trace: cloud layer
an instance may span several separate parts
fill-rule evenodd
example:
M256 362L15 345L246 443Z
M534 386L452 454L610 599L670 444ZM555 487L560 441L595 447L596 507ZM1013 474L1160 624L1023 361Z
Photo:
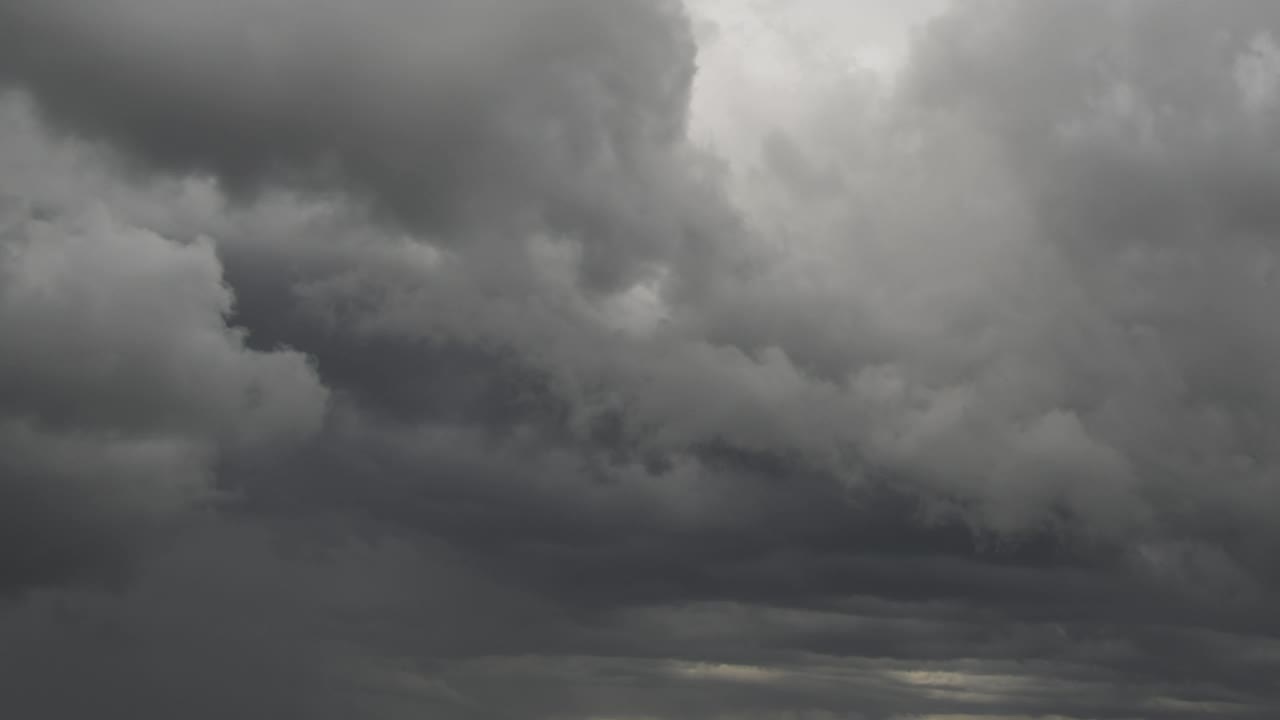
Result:
M897 70L840 49L842 21L826 4L552 0L337 3L329 0L106 0L96 3L0 1L0 507L0 708L25 717L295 717L590 718L1273 717L1277 711L1277 459L1269 441L1280 427L1273 195L1280 16L1264 2L957 2L913 33Z

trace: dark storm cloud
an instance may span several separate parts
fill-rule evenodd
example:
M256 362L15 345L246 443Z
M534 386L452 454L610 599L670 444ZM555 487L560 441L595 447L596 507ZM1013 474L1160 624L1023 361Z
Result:
M1279 626L1275 618L1276 387L1270 155L1276 132L1280 17L1262 3L975 2L956 5L919 38L900 86L890 90L803 64L788 103L767 97L703 150L686 136L695 53L687 20L671 2L335 2L331 0L0 2L0 76L16 90L0 104L0 193L7 197L0 264L0 560L8 604L0 615L0 707L26 717L109 717L774 718L1275 716ZM108 591L69 582L133 567L133 581ZM713 97L716 42L702 39Z
M680 148L694 49L675 1L626 0L606 5L578 0L404 2L388 0L354 6L333 0L286 0L222 3L122 0L96 4L88 13L80 3L11 1L0 5L4 75L37 95L48 118L62 128L115 142L146 165L168 170L213 173L237 194L278 183L352 195L392 218L449 242L458 234L475 241L503 242L503 236L540 231L566 235L583 245L583 273L593 283L611 286L644 269L644 264L695 241L711 218L698 218L697 187L670 168L684 161Z
M977 124L1001 143L1038 219L1038 236L1060 260L1060 273L1089 298L1073 322L1086 326L1087 360L1055 368L1074 390L1060 401L1079 416L1086 430L1122 452L1152 506L1202 530L1219 521L1272 543L1276 540L1254 508L1274 503L1276 457L1269 441L1280 419L1274 362L1280 349L1273 326L1262 318L1278 298L1269 267L1275 262L1274 222L1265 209L1277 186L1267 168L1276 140L1274 33L1280 19L1266 3L1230 2L1214 5L1139 2L1126 4L1026 3L990 12L958 13L937 23L918 55L913 91L930 107ZM1195 509L1172 509L1189 501Z
M144 230L116 223L103 208L80 216L34 217L17 198L5 207L0 247L0 329L6 348L0 360L0 451L4 500L0 586L7 590L31 582L50 582L113 560L127 545L143 540L148 526L164 522L214 492L210 469L220 454L292 442L318 429L326 396L304 358L296 352L257 353L246 349L241 335L224 324L232 298L220 277L221 269L209 242L182 247Z
M466 702L411 663L456 655L462 646L473 652L503 652L519 645L525 622L548 618L532 596L471 571L457 555L436 545L409 546L394 542L297 545L289 540L301 533L281 518L270 531L255 522L215 522L206 517L188 524L166 547L147 551L137 580L118 592L43 590L6 609L0 628L6 649L0 688L7 708L23 707L35 717L95 716L113 718L179 715L192 718L259 717L303 718L386 717L489 717L483 713L465 714Z

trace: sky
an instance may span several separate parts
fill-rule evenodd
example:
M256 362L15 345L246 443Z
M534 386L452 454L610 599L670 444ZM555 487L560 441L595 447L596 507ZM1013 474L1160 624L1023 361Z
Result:
M685 0L0 0L0 716L36 719L650 720L1105 720L1280 717L1280 452L1280 210L1280 6L1265 0Z

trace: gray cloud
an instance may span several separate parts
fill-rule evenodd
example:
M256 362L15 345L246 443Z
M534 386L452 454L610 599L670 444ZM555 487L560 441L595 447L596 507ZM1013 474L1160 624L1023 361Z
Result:
M103 207L78 216L32 217L15 199L6 212L0 264L0 328L7 348L0 362L0 446L3 450L5 558L0 576L5 587L55 579L102 555L109 559L154 526L208 499L216 490L211 468L221 454L254 451L301 439L319 428L326 399L311 368L298 352L258 353L245 348L242 335L224 324L233 300L210 242L181 246L150 232L117 223Z
M0 614L7 706L26 716L183 716L549 718L656 717L1270 717L1276 714L1275 460L1268 440L1277 428L1270 153L1275 128L1276 14L1262 3L958 3L920 33L896 85L847 71L779 35L774 77L752 77L732 27L700 35L670 2L224 2L109 0L88 9L66 2L0 2L0 75L13 89L0 104L0 193L7 197L0 278L0 330L15 349L0 356L4 588L23 589ZM132 582L104 589L72 581L127 569Z
M220 3L121 0L86 11L75 3L5 2L0 13L6 32L3 67L13 83L32 89L53 124L117 143L150 167L215 174L236 194L279 183L351 194L379 212L439 239L502 243L512 235L543 232L566 236L582 246L584 277L596 285L615 286L665 254L695 249L711 217L699 217L697 183L670 168L684 161L680 145L694 49L676 3L628 0L606 7L578 0L364 3L359 9L329 0ZM50 43L63 48L55 58L42 51Z
M1261 201L1271 184L1259 167L1275 134L1275 114L1265 97L1274 73L1265 63L1276 16L1262 3L1227 3L1213 11L1188 3L1138 3L1115 8L1092 4L1033 3L992 15L955 13L932 29L941 42L923 42L912 90L930 107L975 124L997 139L1038 221L1036 238L1054 254L1059 275L1089 299L1069 320L1083 327L1076 363L1055 362L1059 374L1072 373L1075 390L1067 399L1086 427L1125 455L1150 503L1167 512L1189 500L1199 506L1192 514L1224 512L1266 534L1252 509L1276 492L1267 478L1275 462L1265 438L1276 421L1271 361L1278 347L1260 315L1276 299L1267 271L1275 252L1267 238L1272 228Z

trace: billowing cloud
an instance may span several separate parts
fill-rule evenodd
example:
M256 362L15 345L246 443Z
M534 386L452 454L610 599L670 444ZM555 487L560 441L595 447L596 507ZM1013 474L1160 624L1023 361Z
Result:
M1273 188L1280 16L1262 2L919 2L917 27L876 30L887 16L854 3L693 2L240 0L217 4L184 0L0 1L0 193L6 198L0 248L0 481L5 607L0 613L0 708L29 717L174 716L565 718L1273 717L1276 713L1276 459L1269 440L1279 428ZM128 569L130 582L104 587L79 581Z
M433 237L510 245L511 236L540 230L569 238L583 248L583 276L594 284L615 285L663 255L697 244L711 218L698 219L697 185L669 168L684 160L680 147L695 49L673 1L627 0L606 7L578 0L404 2L388 0L354 6L332 0L280 0L222 3L123 0L100 4L87 13L79 3L13 1L0 5L5 74L40 97L47 117L57 125L117 143L148 166L170 171L212 173L237 194L282 182L314 190L350 194L379 213ZM43 51L52 44L61 48L56 57Z
M30 582L55 580L113 557L146 534L146 530L211 499L219 491L212 472L220 457L239 452L258 452L300 440L319 429L327 396L306 359L295 351L254 352L245 346L243 331L226 325L233 299L210 241L181 245L147 230L121 223L101 204L72 215L31 205L33 197L9 196L3 212L4 229L0 239L0 326L6 348L0 361L0 444L2 448L5 552L0 581L7 589Z

